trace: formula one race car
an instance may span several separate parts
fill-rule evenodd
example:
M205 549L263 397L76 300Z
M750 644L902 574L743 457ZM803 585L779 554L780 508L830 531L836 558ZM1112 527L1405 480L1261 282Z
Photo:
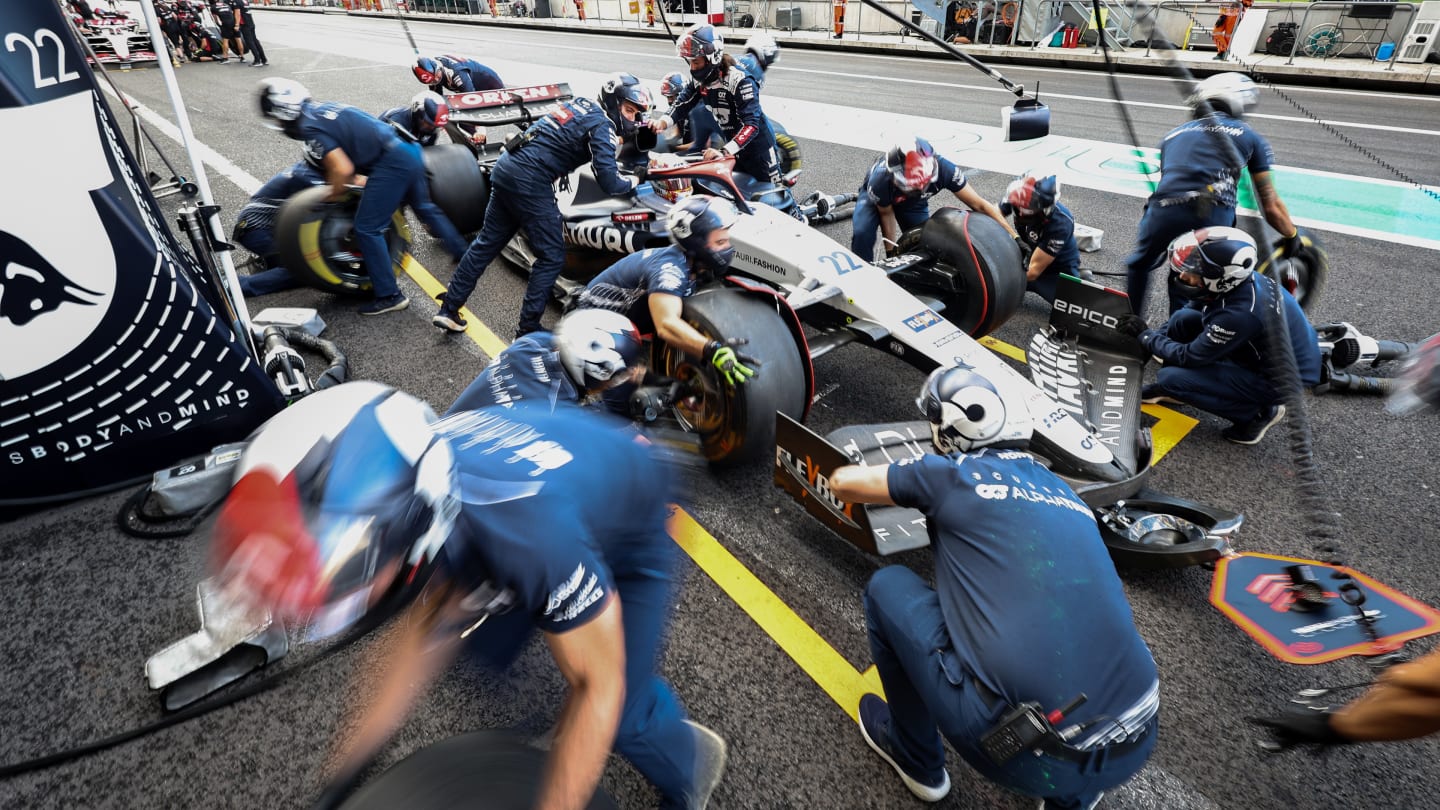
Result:
M125 12L97 9L88 24L81 18L75 17L76 25L94 55L89 61L127 69L137 64L154 62L158 59L149 35L141 30L138 22Z
M1142 424L1140 389L1144 361L1137 342L1113 329L1119 318L1130 312L1127 295L1065 275L1060 279L1049 325L1032 339L1027 355L1030 380L992 356L982 366L970 361L989 353L978 347L961 358L991 381L1008 409L1023 408L1032 416L1035 432L1028 449L1060 475L1095 513L1102 537L1118 565L1146 568L1163 568L1212 563L1229 554L1233 536L1244 520L1240 514L1147 490L1152 448L1149 429ZM928 545L924 516L916 510L895 506L869 506L842 502L829 492L827 482L835 467L848 464L883 464L918 458L933 451L928 421L856 426L839 429L822 438L782 415L778 416L774 481L825 525L860 549L883 556ZM1056 441L1056 426L1068 428L1064 441Z

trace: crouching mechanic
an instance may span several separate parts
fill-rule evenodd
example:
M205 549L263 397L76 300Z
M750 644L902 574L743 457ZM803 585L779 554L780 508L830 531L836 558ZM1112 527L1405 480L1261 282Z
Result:
M385 237L395 211L406 204L457 260L465 252L465 243L444 213L431 201L419 145L401 138L392 127L356 108L345 105L311 101L309 91L292 79L272 78L261 80L258 93L261 114L287 136L304 142L308 160L321 164L332 191L330 201L344 200L360 174L366 178L354 219L355 237L374 290L374 300L358 309L361 315L377 315L407 308L410 301L399 289Z
M756 375L757 361L735 350L746 342L742 337L723 341L709 339L683 319L684 299L728 268L735 252L728 233L739 215L731 202L717 197L689 196L671 206L666 223L672 245L665 248L652 248L625 257L595 277L578 298L576 307L605 309L624 314L644 333L656 335L668 345L710 364L726 384L736 387Z
M416 78L434 93L465 93L479 91L504 89L504 83L494 70L472 59L449 55L433 57L418 57L412 71Z
M1012 216L1023 254L1028 254L1026 268L1027 289L1054 303L1059 275L1064 274L1079 278L1082 273L1079 264L1079 248L1074 234L1075 222L1069 209L1059 202L1061 192L1060 181L1053 175L1038 177L1027 173L1007 186L1006 197L999 207L1002 214Z
M1033 433L1029 413L1008 411L992 383L966 366L937 369L925 382L917 403L929 421L937 454L902 464L840 467L831 476L831 491L843 501L900 505L924 512L936 561L934 590L911 569L895 565L878 571L867 585L864 601L870 646L886 696L864 695L859 706L860 733L917 797L939 802L950 790L943 743L946 739L972 768L999 785L1044 800L1044 808L1092 808L1103 791L1125 782L1144 765L1157 741L1159 693L1156 665L1136 628L1118 576L1089 509L1064 481L1023 450ZM1085 702L1050 721L1056 731L997 762L982 743L1013 711L1029 704L1044 716L1071 705L1082 695Z
M235 226L232 232L232 240L254 254L265 266L260 272L239 276L240 290L245 297L254 297L292 289L303 283L284 265L274 246L274 228L279 209L292 196L300 191L325 183L325 176L307 161L302 160L280 172L261 186L238 212Z
M520 311L516 338L542 329L541 320L553 286L564 265L563 221L555 198L554 183L589 161L600 186L608 195L630 195L638 181L621 175L616 161L616 135L627 139L637 131L640 119L651 106L649 94L634 76L620 72L607 78L597 100L579 98L565 103L509 141L490 175L491 191L481 231L466 251L440 301L442 305L431 323L442 329L462 333L468 324L459 313L487 267L522 227L536 256Z
M415 95L407 105L390 109L381 114L378 118L396 129L402 138L425 147L434 145L437 141L439 133L449 121L449 105L441 95L430 91L422 91Z
M579 405L613 387L638 381L645 373L646 347L634 324L622 315L601 309L584 309L570 312L561 318L554 332L533 332L514 341L496 357L452 404L447 415L494 405L510 408L522 402L555 409L563 404Z
M851 250L867 262L875 260L876 227L884 238L886 255L892 254L902 232L921 226L930 218L929 199L947 189L971 210L990 217L1000 223L1011 236L1015 237L1016 233L997 207L971 189L962 168L936 153L928 140L917 137L897 144L875 162L867 172L859 191L852 222Z
M1156 381L1142 389L1144 402L1188 404L1233 422L1221 434L1232 443L1256 445L1287 413L1271 380L1279 363L1267 341L1267 332L1278 325L1282 314L1302 386L1312 387L1320 383L1321 361L1317 335L1294 297L1271 279L1255 272L1258 260L1255 242L1246 231L1228 227L1211 227L1179 236L1168 248L1168 265L1174 278L1170 288L1192 303L1172 315L1163 330L1153 330L1138 314L1122 318L1117 329L1136 337L1145 351L1164 362Z
M226 587L289 618L313 611L316 631L336 633L361 621L368 625L414 600L375 651L374 670L356 680L379 692L356 704L361 717L337 738L323 805L335 803L398 726L420 695L461 649L500 672L508 668L538 628L569 686L536 807L584 808L595 789L613 747L658 789L664 808L704 808L723 771L727 746L716 733L688 719L678 697L655 669L676 585L677 547L666 534L670 474L645 447L586 412L526 407L462 411L437 422L426 403L375 383L347 383L306 398L264 425L238 464L237 482L216 520L215 555Z

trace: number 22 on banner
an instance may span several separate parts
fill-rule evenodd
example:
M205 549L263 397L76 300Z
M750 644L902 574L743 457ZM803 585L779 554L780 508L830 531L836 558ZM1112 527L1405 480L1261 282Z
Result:
M34 86L38 89L81 78L77 72L65 70L65 50L59 37L50 29L42 28L36 31L34 39L18 33L11 33L5 36L5 48L11 52L17 52L17 43L24 44L30 51L34 80ZM40 48L46 40L53 42L57 53L58 77L44 75L41 63Z

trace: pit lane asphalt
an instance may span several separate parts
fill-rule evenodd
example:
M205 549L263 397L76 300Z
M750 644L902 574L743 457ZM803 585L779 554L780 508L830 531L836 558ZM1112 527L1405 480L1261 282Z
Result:
M0 529L0 589L6 594L0 759L9 763L129 728L159 715L142 682L147 655L195 629L192 588L205 556L200 538L144 543L111 529L120 494L26 516ZM1205 603L1210 574L1194 570L1122 573L1139 625L1161 668L1163 710L1161 745L1142 777L1106 800L1106 807L1438 806L1429 787L1440 783L1440 743L1340 749L1323 759L1295 754L1273 759L1258 752L1244 716L1277 710L1296 688L1358 680L1363 668L1351 662L1305 669L1276 663ZM693 714L731 742L730 769L714 801L715 807L909 807L916 803L860 739L849 717L705 575L689 562L664 667ZM301 807L313 797L328 741L372 677L361 668L373 637L272 692L122 748L0 784L0 807ZM1347 551L1358 568L1431 604L1440 603L1440 575L1430 514L1435 506L1435 417L1394 419L1373 399L1333 396L1307 399L1328 494L1345 518ZM381 21L260 13L257 17L273 68L186 64L178 73L198 138L260 181L297 158L297 145L259 127L250 93L260 75L295 75L319 98L349 102L374 112L401 103L417 89L403 63L410 52L398 27ZM857 669L869 667L859 592L879 564L833 539L771 486L768 468L701 477L690 510L698 522ZM1240 548L1268 553L1308 554L1283 435L1246 449L1219 440L1219 422L1203 415L1199 427L1155 469L1154 487L1246 512ZM433 329L424 295L402 278L413 307L381 318L359 319L351 303L307 291L277 295L252 306L316 306L360 378L380 379L445 407L484 364L479 350ZM1347 319L1374 336L1417 341L1436 330L1436 253L1378 241L1331 235L1332 278L1315 320ZM890 76L981 84L977 73L925 63L790 50L780 64L851 76L777 71L765 94L992 124L1002 97L914 83L898 95ZM448 674L382 755L382 765L445 736L481 727L515 726L538 737L548 726L564 689L542 650L534 647L508 679L484 679L462 666ZM559 81L568 71L628 69L650 79L679 66L670 49L655 41L414 24L423 49L550 66ZM810 423L820 433L848 424L910 418L920 375L897 360L849 346L816 362L821 393ZM1092 270L1119 271L1140 215L1137 199L1071 187L1065 197L1081 222L1105 229L1105 251L1084 257ZM1434 106L1388 95L1295 94L1326 117L1433 129ZM1347 148L1308 129L1260 121L1285 164L1385 177ZM850 190L874 156L861 150L806 140L802 189ZM510 335L524 281L501 263L487 272L469 306L497 335ZM1356 139L1413 175L1434 179L1434 136L1348 131ZM1055 133L1118 141L1111 105L1055 102ZM987 785L952 756L953 793L940 807L1019 808L1034 804ZM613 758L604 783L627 808L654 805L651 791L623 761ZM116 76L124 89L169 118L156 70ZM1046 315L1032 297L997 337L1022 345ZM1102 76L1070 72L1044 80L1058 93L1104 96ZM1153 144L1181 113L1144 107L1135 109L1142 144ZM1126 98L1173 104L1174 88L1152 78L1125 81ZM247 194L212 170L211 179L228 224ZM416 256L442 282L452 266L432 241L420 237ZM997 199L1009 177L980 173L971 179L987 198ZM887 559L928 571L928 552ZM312 644L295 650L286 667L316 654ZM826 229L843 244L850 231L843 222ZM648 56L603 56L604 49Z

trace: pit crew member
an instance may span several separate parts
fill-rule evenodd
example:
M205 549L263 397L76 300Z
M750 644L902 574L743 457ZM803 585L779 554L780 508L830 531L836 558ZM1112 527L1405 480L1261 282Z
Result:
M235 226L232 232L232 240L248 250L263 262L265 270L239 277L240 290L245 297L254 297L296 288L302 283L282 262L274 246L274 224L280 208L293 194L326 182L323 173L306 160L301 160L272 177L256 191L238 213Z
M442 94L504 89L504 83L494 70L472 59L449 55L432 57L418 57L412 71L418 80L432 91Z
M918 227L930 219L929 199L944 190L949 190L970 209L996 219L1013 238L1017 234L997 208L970 188L962 168L936 153L927 139L916 137L898 143L876 161L867 172L858 193L853 216L851 250L867 262L874 259L877 226L886 242L886 254L890 255L902 231Z
M758 89L763 89L767 71L778 60L780 53L779 45L769 32L761 31L750 36L744 44L745 54L736 60L741 69L754 81Z
M1145 351L1164 362L1156 381L1142 389L1143 401L1185 403L1233 422L1221 434L1231 442L1246 445L1258 444L1270 428L1282 421L1287 411L1271 381L1276 362L1265 335L1278 321L1277 306L1283 307L1284 320L1302 386L1311 387L1320 383L1321 359L1317 334L1294 298L1273 280L1254 271L1259 262L1254 239L1242 229L1213 226L1179 236L1168 248L1168 265L1175 279L1170 288L1193 303L1172 315L1163 330L1150 329L1142 317L1134 315L1121 319L1118 329L1137 338Z
M1133 614L1090 510L1063 480L1023 450L1032 435L1031 415L1007 407L990 381L965 366L938 369L926 380L917 403L929 422L938 453L904 464L842 466L831 475L831 491L843 501L901 505L923 511L936 558L935 588L903 565L882 568L868 582L864 602L870 646L886 696L864 695L859 706L860 733L917 797L935 803L949 792L944 739L981 775L1009 789L1044 799L1043 808L1092 808L1102 792L1128 780L1143 766L1157 742L1159 696L1157 666L1134 625ZM1004 759L991 748L987 738L1026 704L1054 730Z
M360 174L366 178L354 220L356 239L376 298L358 309L361 315L377 315L407 308L410 300L399 291L385 238L393 213L406 203L457 260L465 252L465 243L443 212L430 199L419 145L400 138L393 128L359 109L341 104L311 101L308 90L291 79L267 78L259 84L259 104L263 116L290 138L304 141L308 159L321 164L335 201L345 198Z
M1248 75L1230 72L1214 75L1200 81L1187 101L1194 111L1192 120L1168 132L1160 146L1161 179L1146 204L1139 227L1135 249L1127 259L1127 290L1135 313L1142 313L1151 271L1163 262L1168 244L1182 234L1210 226L1235 226L1237 189L1242 169L1248 168L1265 220L1283 236L1275 245L1288 257L1307 249L1269 175L1275 156L1269 143L1242 118L1259 103L1259 91ZM1172 292L1168 309L1172 313L1185 304L1182 297Z
M440 132L449 121L449 109L446 100L438 94L431 91L420 91L411 100L409 104L387 110L378 117L385 122L396 128L403 138L418 143L421 147L434 145Z
M684 298L694 293L700 286L725 271L735 254L728 232L739 216L732 204L721 197L690 196L671 206L666 222L672 246L649 249L624 257L591 280L577 302L577 308L603 308L626 315L645 334L655 334L665 343L711 365L728 385L740 385L756 374L754 361L735 349L745 341L736 338L726 342L709 339L683 319Z
M353 625L379 602L393 611L411 595L414 602L377 649L372 669L356 682L379 685L372 699L357 699L358 720L337 736L327 803L352 782L458 650L498 671L506 671L538 628L569 686L536 807L585 807L614 748L657 788L665 808L703 808L722 774L727 747L718 734L688 719L677 695L655 670L675 590L678 549L665 532L671 475L649 452L598 414L527 407L459 412L437 422L426 403L374 383L348 383L307 398L263 426L238 464L237 482L217 517L214 555L227 588L286 617L314 611L316 632L337 632Z
M453 332L463 332L467 325L460 312L486 268L522 227L536 256L520 312L516 338L542 329L541 320L555 280L564 266L563 222L555 199L554 183L589 161L602 190L614 196L630 195L638 180L620 175L616 161L616 136L629 137L638 129L640 118L650 107L650 95L633 75L618 72L606 80L596 101L583 98L568 101L507 143L491 174L491 191L482 229L457 267L432 324Z
M1014 181L1007 187L1005 200L998 206L1001 213L1012 217L1023 254L1028 254L1026 265L1027 289L1039 295L1049 302L1054 302L1058 277L1063 274L1081 278L1078 244L1074 235L1075 221L1069 209L1060 202L1061 188L1058 178L1053 175L1039 176L1027 174Z
M646 348L634 324L622 315L601 309L583 309L570 312L561 318L554 332L533 332L514 341L496 357L452 404L447 414L497 405L509 408L524 403L555 409L562 404L579 404L613 387L638 380L644 373Z

